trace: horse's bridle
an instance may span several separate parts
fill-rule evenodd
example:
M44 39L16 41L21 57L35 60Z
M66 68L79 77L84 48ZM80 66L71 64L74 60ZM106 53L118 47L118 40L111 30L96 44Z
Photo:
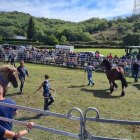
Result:
M6 84L6 83L3 79L0 73L0 78L3 83Z

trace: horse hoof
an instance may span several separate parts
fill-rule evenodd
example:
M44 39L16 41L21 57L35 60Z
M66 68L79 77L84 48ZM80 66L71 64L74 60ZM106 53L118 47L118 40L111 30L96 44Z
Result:
M111 94L112 93L114 89L111 87L110 90Z
M126 95L125 94L124 90L121 95L122 96Z

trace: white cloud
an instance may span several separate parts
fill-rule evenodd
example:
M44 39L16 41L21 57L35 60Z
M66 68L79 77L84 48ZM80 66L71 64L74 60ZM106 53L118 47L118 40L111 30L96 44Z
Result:
M43 1L37 0L28 1L30 0L18 1L20 0L15 1L11 0L10 2L7 0L1 0L0 10L3 11L14 11L14 10L22 12L28 13L34 16L41 17L52 18L65 20L70 21L74 21L76 22L81 21L94 17L105 18L119 16L123 15L130 14L133 12L133 4L134 4L133 0L111 0L113 1L107 0L87 0L87 3L82 5L78 6L80 2L84 2L81 0L70 0L72 1L64 0L47 0ZM93 2L97 5L97 7L92 9L88 9L88 6L92 6Z

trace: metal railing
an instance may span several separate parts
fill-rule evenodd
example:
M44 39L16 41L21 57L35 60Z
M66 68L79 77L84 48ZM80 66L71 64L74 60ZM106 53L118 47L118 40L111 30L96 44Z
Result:
M45 111L37 109L33 109L33 108L26 107L15 105L10 104L6 103L0 102L0 105L8 107L16 108L19 109L33 112L37 113L44 114L52 116L59 117L72 120L79 121L80 123L80 127L79 134L75 134L67 132L54 129L40 126L36 125L35 124L33 128L44 130L50 132L57 133L55 134L60 134L66 136L72 137L80 140L83 140L83 123L84 125L83 120L83 115L82 111L78 108L73 108L69 111L67 115L65 115L57 113ZM19 121L5 118L0 117L0 120L6 121L22 125L26 125L26 123L24 122ZM80 113L80 117L75 117L71 115L71 113L74 109L75 110L79 112Z
M94 140L124 140L126 139L110 138L106 137L94 136L89 133L86 128L86 121L98 122L107 123L121 124L130 125L140 125L140 121L130 121L120 120L106 119L100 118L99 111L95 108L91 107L86 109L84 113L84 117L82 111L78 108L73 108L69 111L67 115L65 115L57 113L45 111L37 109L27 107L16 105L14 105L6 103L0 102L0 105L10 107L24 110L33 112L38 113L44 114L52 116L59 117L67 119L74 120L80 122L80 127L79 134L75 134L68 132L63 131L54 129L41 126L35 124L33 128L50 132L66 136L75 138L81 140L89 139ZM25 127L26 123L21 121L6 118L0 117L0 120L11 122L17 124L24 125ZM95 112L96 112L96 117L87 117L87 112L91 110ZM80 117L76 117L71 115L71 113L74 109L80 113ZM26 140L26 138L22 138L24 139Z
M94 136L89 133L86 129L86 121L100 122L105 123L111 123L118 124L133 125L140 125L140 121L132 121L118 120L108 119L104 119L100 118L99 112L96 108L90 107L86 109L84 113L84 130L83 128L84 134L84 139L88 139L95 140L93 139L100 140L124 140L126 139L111 138L104 137ZM94 111L96 113L96 117L87 117L87 112L91 110Z

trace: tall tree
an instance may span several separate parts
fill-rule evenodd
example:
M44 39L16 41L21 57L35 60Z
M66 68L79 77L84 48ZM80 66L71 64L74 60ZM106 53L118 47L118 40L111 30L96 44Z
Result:
M27 32L27 38L31 40L34 39L36 39L36 33L35 24L33 19L32 16L29 20Z

